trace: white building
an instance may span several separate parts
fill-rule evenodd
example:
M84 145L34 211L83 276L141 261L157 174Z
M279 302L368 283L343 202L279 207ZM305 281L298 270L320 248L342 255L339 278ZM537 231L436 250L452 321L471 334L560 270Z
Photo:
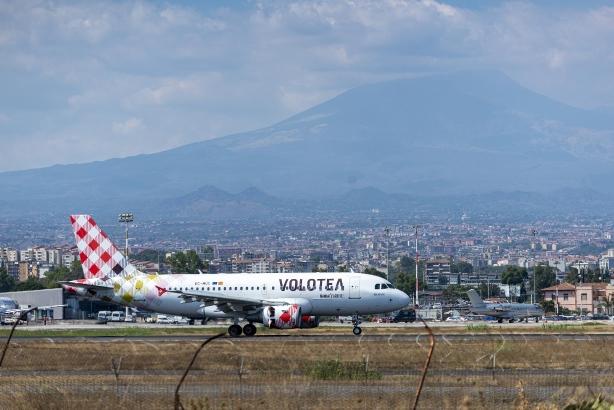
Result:
M76 259L75 255L68 253L61 255L62 265L68 268L70 268L71 265Z
M54 265L58 265L62 264L62 252L58 249L49 249L47 252L47 259L49 264Z
M607 253L601 256L599 260L599 267L602 272L605 271L609 271L613 269L614 269L614 249L608 249Z

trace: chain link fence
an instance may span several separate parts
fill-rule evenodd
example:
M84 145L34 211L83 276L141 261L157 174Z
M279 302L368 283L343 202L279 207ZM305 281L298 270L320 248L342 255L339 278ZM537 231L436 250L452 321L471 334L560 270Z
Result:
M196 358L179 391L182 408L350 408L369 409L412 408L429 348L428 337L423 334L397 334L361 337L314 335L296 332L288 336L231 339L224 336L207 345ZM439 335L417 407L425 409L560 408L599 396L607 398L614 395L614 335L552 334L511 335L489 330L478 334ZM196 339L174 340L165 338L17 339L12 341L0 372L0 407L10 409L144 408L151 409L173 408L175 391L188 364L202 342Z

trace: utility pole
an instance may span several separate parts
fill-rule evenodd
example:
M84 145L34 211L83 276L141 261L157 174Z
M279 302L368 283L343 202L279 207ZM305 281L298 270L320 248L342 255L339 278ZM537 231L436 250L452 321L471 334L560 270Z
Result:
M533 288L532 303L536 303L536 277L535 279L536 273L535 265L534 263L533 270ZM535 243L535 239L537 232L535 229L532 229L533 241L533 243ZM534 246L536 247L537 245L535 244ZM535 252L532 253L535 254Z
M389 259L390 255L389 248L389 234L390 230L389 227L385 227L386 243L386 278L389 282L389 272L390 274L389 265Z
M419 225L414 225L415 231L415 306L418 307L419 305L419 282L418 269L419 264L418 241L418 231Z

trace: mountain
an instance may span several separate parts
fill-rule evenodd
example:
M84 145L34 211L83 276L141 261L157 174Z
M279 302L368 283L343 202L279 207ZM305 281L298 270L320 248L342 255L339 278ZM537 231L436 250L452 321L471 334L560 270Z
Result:
M398 80L361 86L267 128L205 141L154 154L75 165L64 165L26 171L0 173L0 211L10 214L77 211L99 212L138 208L154 213L173 203L188 214L210 209L214 204L224 202L245 205L257 214L275 209L275 201L282 197L287 204L300 204L313 199L331 198L330 204L339 203L339 196L367 189L395 192L411 197L479 195L495 192L549 192L568 189L592 189L601 193L614 175L614 118L605 111L589 111L568 106L528 90L498 71L471 71L426 77ZM407 200L395 195L385 203ZM371 191L369 198L378 197L377 191Z

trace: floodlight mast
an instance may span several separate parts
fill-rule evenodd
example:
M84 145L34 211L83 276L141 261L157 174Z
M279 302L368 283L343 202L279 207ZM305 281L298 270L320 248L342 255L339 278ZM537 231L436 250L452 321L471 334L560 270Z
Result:
M128 234L129 224L130 223L134 221L134 214L132 213L120 213L118 217L118 221L125 224L125 257L128 258L129 250L129 246L128 242L129 238Z
M390 236L390 231L389 227L385 227L384 232L385 230L386 240L386 280L390 281L389 276L390 271L389 268L389 264L390 254L389 250L390 242L389 238Z
M415 306L419 308L419 282L418 269L419 264L418 241L418 231L419 225L414 225L415 231Z

